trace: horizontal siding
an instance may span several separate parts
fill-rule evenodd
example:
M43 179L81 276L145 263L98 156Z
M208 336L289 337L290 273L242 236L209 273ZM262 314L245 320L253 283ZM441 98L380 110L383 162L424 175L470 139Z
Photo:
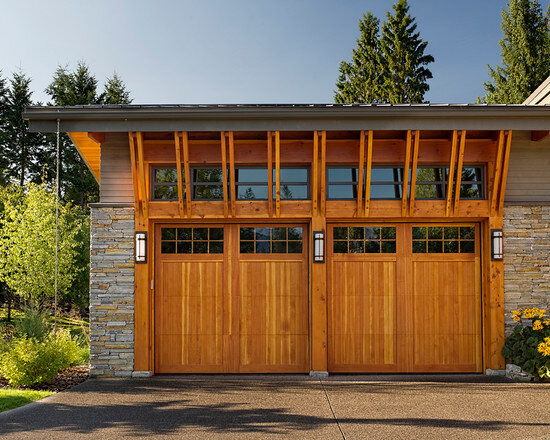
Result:
M130 157L128 137L127 133L106 133L106 137L105 141L101 146L101 150L100 173L101 177L100 190L100 201L103 203L133 203L134 199Z
M550 201L550 136L538 142L531 141L531 131L514 131L510 156L509 169L505 197L505 201L514 202L521 201L542 202L546 202Z

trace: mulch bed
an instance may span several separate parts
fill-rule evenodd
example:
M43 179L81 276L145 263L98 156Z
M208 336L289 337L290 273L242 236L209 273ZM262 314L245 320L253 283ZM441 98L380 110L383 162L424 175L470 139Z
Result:
M31 389L51 391L56 392L63 391L85 381L89 378L89 365L84 365L80 366L75 366L62 371L57 374L50 384L37 384L27 388ZM0 387L9 387L7 379L0 377Z

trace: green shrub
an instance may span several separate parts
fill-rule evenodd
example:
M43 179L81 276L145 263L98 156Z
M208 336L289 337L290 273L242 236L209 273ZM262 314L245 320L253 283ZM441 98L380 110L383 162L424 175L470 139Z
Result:
M23 315L14 320L16 334L21 337L25 336L30 339L34 338L40 341L50 334L51 330L51 326L48 322L47 314L36 307L26 307L23 312Z
M2 354L0 358L0 374L9 380L10 385L19 386L28 386L51 381L60 370L67 368L78 360L79 352L79 346L70 336L69 331L61 330L56 333L51 333L41 341L25 336L17 337L12 340L8 351Z
M514 364L518 365L525 371L537 378L550 377L550 321L546 316L546 309L541 309L534 307L529 309L512 311L513 320L518 323L514 329L512 334L507 337L502 351L502 355Z

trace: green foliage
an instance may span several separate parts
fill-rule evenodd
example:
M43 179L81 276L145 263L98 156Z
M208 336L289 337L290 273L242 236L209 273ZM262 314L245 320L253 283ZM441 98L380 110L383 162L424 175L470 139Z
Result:
M431 71L425 66L434 61L433 55L425 54L428 43L421 39L414 19L409 12L409 6L406 0L399 0L393 5L394 15L388 12L380 34L380 21L370 13L364 14L359 24L360 37L357 41L357 48L353 50L352 62L343 61L340 65L340 74L336 86L338 90L335 94L335 103L416 103L423 102L424 94L429 90L428 79L432 78Z
M503 9L501 26L504 36L499 43L501 49L502 65L494 68L488 65L489 75L492 80L483 84L487 95L478 101L490 103L502 103L521 104L550 74L550 21L549 10L544 14L538 0L508 0L508 10Z
M113 77L108 79L105 85L105 89L102 100L104 104L129 104L133 101L130 98L130 94L121 78L114 72Z
M3 204L3 210L0 220L0 280L4 281L13 292L27 301L40 301L54 296L55 252L55 194L44 184L29 184L24 188L12 186L3 189L0 195L0 199ZM76 259L78 251L78 237L83 225L76 209L69 203L59 205L58 291L61 295L65 294L74 281L76 274L85 268L76 266Z
M4 389L0 389L0 412L19 407L48 396L55 393L48 391L40 391L24 389Z
M42 341L51 332L52 328L48 320L47 314L36 307L28 306L24 310L23 315L15 319L14 323L16 334L21 337L33 338Z
M72 340L68 331L61 330L56 333L51 333L42 341L24 336L12 339L9 350L0 357L0 372L8 381L11 386L29 386L39 383L46 383L52 380L59 371L67 368L78 360L79 348L76 342Z

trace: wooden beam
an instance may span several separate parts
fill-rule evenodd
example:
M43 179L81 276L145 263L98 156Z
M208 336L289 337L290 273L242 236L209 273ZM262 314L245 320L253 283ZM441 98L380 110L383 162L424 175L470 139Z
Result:
M359 148L358 171L357 198L357 216L360 217L362 216L363 199L363 183L364 177L365 155L365 131L361 129L360 134Z
M229 147L230 169L230 184L231 206L231 214L234 218L236 214L236 196L235 175L235 171L234 148L234 134L231 130L229 133Z
M143 136L142 132L137 132L137 141L139 164L138 162L139 176L140 186L142 197L142 209L144 218L148 218L148 200L149 198L146 189L146 181L144 161L143 146Z
M415 136L413 154L413 159L411 173L411 187L409 205L409 215L414 215L415 191L417 176L417 170L419 149L420 139L420 130L415 130Z
M101 132L88 132L88 137L95 142L99 144L101 144L105 142L105 133Z
M138 215L141 208L140 206L139 189L139 185L137 169L136 158L135 135L132 131L128 133L129 138L130 154L131 165L133 188L134 191L135 207L134 207L136 215Z
M499 201L497 209L499 216L502 216L504 201L507 179L511 146L512 138L512 131L510 130L507 135L505 152L504 153L504 165L503 163L501 182L500 186Z
M550 135L550 131L532 131L531 134L531 141L536 142L542 141L544 139L548 136Z
M502 161L504 146L504 131L501 130L499 133L497 156L495 164L495 168L493 181L492 185L491 200L490 210L491 216L494 216L496 212L496 208L498 197L498 192L500 181L502 169Z
M454 199L453 214L456 214L458 211L458 207L460 199L460 190L462 177L463 165L467 132L466 130L462 130L460 136L460 144L458 156L458 161L456 175L456 181Z
M367 151L366 175L365 196L365 216L368 217L370 208L370 193L372 169L372 160L373 138L374 133L373 130L369 130L368 134Z
M192 200L191 187L191 181L192 177L190 172L189 159L189 147L188 134L186 131L182 133L182 139L183 153L185 178L186 208L186 213L187 217L191 217L192 213L192 205L191 198Z
M411 152L412 134L411 130L408 130L406 137L405 160L405 164L403 172L402 202L401 213L402 217L406 217L407 213L408 187L409 183L409 176L410 160Z
M268 213L269 217L273 217L273 135L271 131L267 131L267 161L268 183Z
M176 131L174 134L174 139L176 158L177 183L178 189L178 206L179 216L182 217L184 216L183 187L183 183L182 180L183 176L182 174L181 157L180 134ZM190 176L185 176L186 180Z
M224 217L227 218L229 214L228 199L228 192L227 169L227 163L226 140L226 135L224 131L220 132L222 167L222 175L223 191L224 213Z
M458 140L458 131L453 129L452 138L452 143L450 160L449 165L449 169L447 187L446 202L446 206L445 215L448 216L450 215L451 206L452 202L453 188L455 169L456 156Z
M280 217L280 132L275 130L275 159L276 181L276 217Z
M313 135L313 150L312 175L311 179L312 183L312 200L313 216L316 216L318 211L318 166L319 168L318 159L318 147L319 141L318 136L318 132L314 130Z
M326 212L326 131L323 130L321 133L321 177L320 206L321 214L324 216Z

